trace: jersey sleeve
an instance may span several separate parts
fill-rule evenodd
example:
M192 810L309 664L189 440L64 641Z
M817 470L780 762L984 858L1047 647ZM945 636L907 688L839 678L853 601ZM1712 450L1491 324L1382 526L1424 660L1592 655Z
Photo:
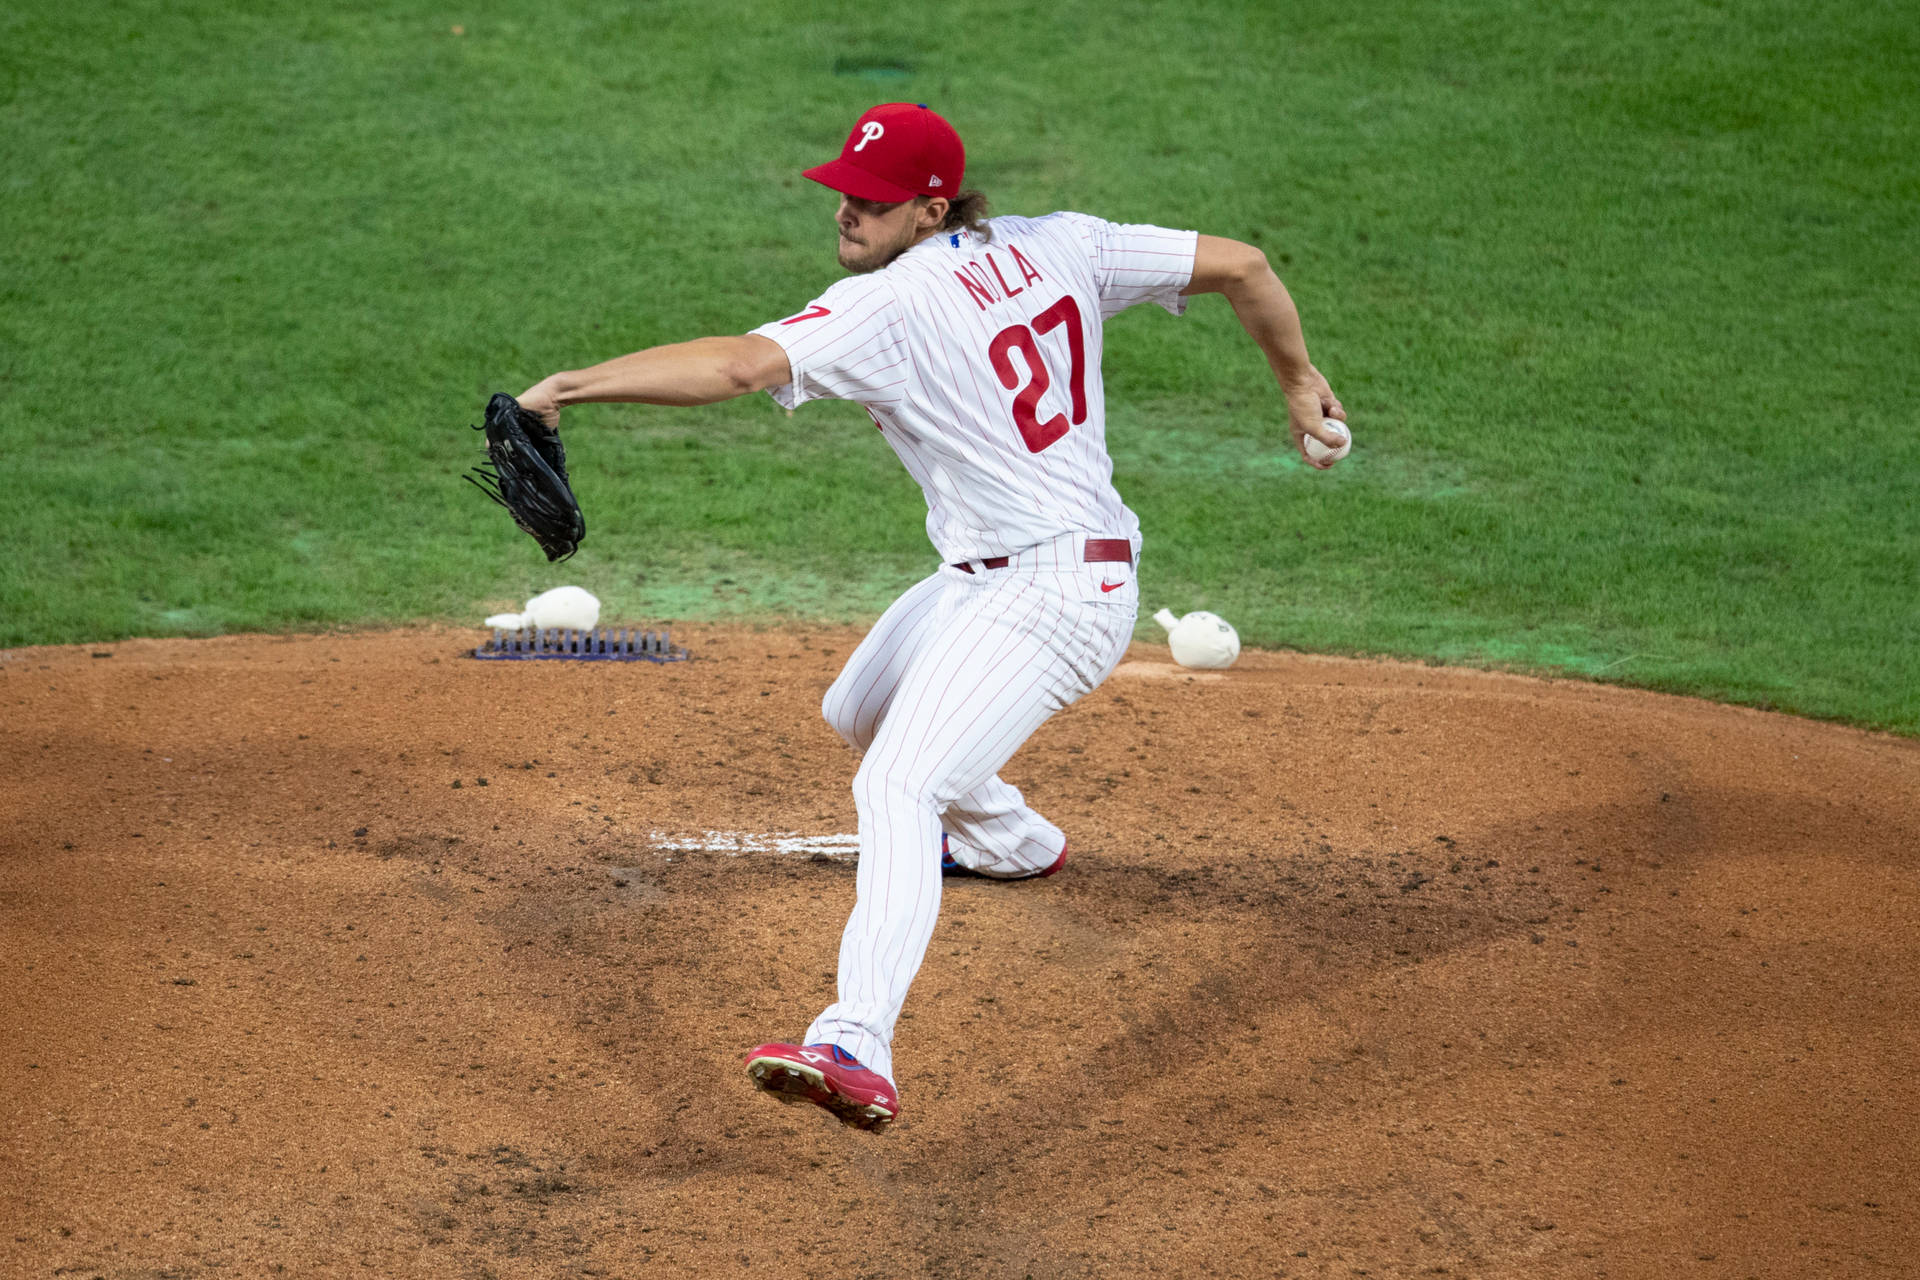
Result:
M844 399L888 408L900 402L907 384L908 360L904 315L890 287L874 276L859 276L840 280L798 314L760 326L750 332L777 342L787 354L792 374L791 382L768 389L769 396L788 410L815 399Z
M1104 318L1143 302L1154 302L1175 316L1185 313L1187 298L1180 293L1192 280L1198 233L1144 224L1118 224L1075 212L1058 214L1081 239L1090 254Z

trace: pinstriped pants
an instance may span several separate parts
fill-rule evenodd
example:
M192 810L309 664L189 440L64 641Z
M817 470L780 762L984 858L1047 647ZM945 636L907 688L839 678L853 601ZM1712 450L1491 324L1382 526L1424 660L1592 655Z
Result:
M996 774L1046 718L1097 687L1118 664L1131 637L1139 601L1132 567L1122 563L1084 564L1082 535L1065 535L1015 555L1004 569L943 567L896 600L858 647L822 702L827 721L864 756L852 785L859 819L858 898L843 935L838 965L838 999L810 1025L805 1043L836 1043L871 1069L892 1080L891 1037L903 1002L935 929L942 889L938 849L943 828L954 836L953 856L984 874L1017 877L1045 868L1060 855L1066 838Z

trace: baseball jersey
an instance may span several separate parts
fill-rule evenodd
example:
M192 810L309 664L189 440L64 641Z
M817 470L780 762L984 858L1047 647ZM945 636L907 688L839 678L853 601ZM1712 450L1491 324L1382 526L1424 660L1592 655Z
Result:
M1197 232L1122 224L1062 211L1039 218L992 218L989 238L961 230L928 237L877 272L842 279L797 314L751 331L781 344L791 364L792 381L768 392L789 410L813 399L845 399L863 404L927 498L927 534L945 562L1008 555L1067 532L1138 539L1139 523L1112 486L1112 463L1105 446L1102 343L1104 320L1137 303L1151 301L1180 316L1193 269Z

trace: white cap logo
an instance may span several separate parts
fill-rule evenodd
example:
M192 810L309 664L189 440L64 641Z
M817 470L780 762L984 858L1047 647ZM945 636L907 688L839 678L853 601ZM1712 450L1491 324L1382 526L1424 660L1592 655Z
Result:
M856 152L862 151L868 144L880 138L884 133L884 126L876 121L868 121L861 126L862 140L852 148Z
M932 187L939 187L943 185L941 179L936 175L929 175L928 185Z

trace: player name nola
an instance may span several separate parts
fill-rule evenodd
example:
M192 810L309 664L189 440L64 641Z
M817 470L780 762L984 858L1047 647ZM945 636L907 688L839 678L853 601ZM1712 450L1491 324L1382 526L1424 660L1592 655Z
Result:
M1027 286L1045 280L1042 274L1016 245L1009 243L1006 248L1021 278L1018 286L1010 283L993 251L988 251L983 255L985 262L969 262L953 273L982 311L992 304L1005 301L1025 291Z

